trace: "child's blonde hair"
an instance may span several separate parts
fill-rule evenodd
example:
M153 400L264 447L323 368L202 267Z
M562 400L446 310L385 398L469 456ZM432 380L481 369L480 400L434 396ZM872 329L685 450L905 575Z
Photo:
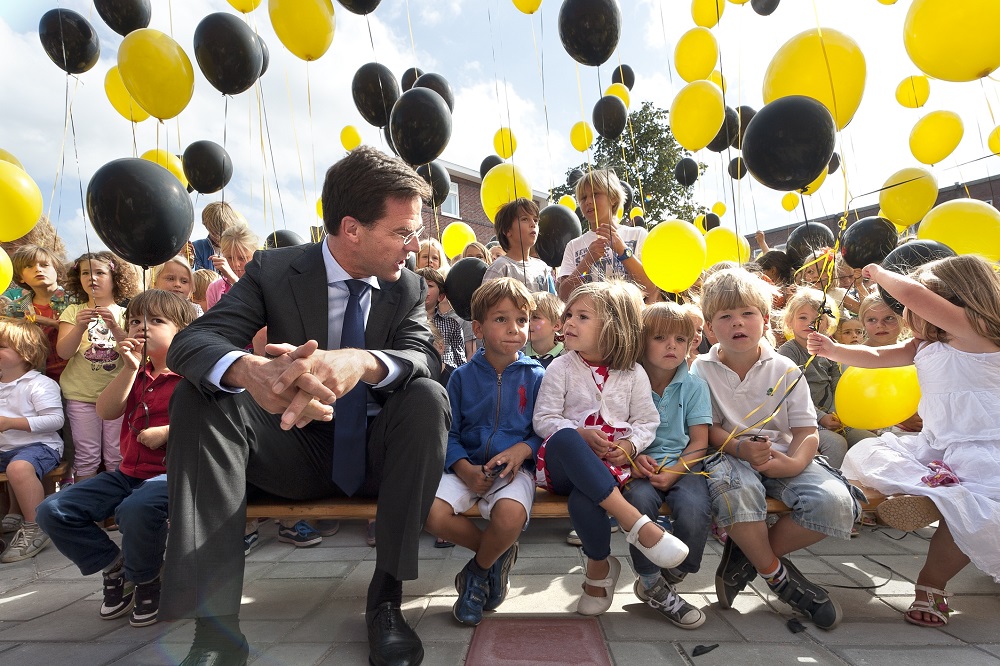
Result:
M610 369L623 370L631 370L639 360L642 346L641 333L641 315L643 304L641 291L633 284L617 280L585 283L575 289L567 302L562 318L564 323L569 310L577 300L588 297L592 300L595 313L602 323L598 343L598 351L604 362Z
M977 334L1000 346L1000 277L994 267L977 255L963 255L934 261L919 267L910 274L912 278L943 298L964 309L968 320ZM904 313L905 320L916 336L924 340L947 342L952 338L946 331L921 319L917 322L907 309Z
M421 240L419 244L419 250L417 254L418 260L420 255L426 250L428 251L428 259L430 254L428 248L435 248L439 256L440 265L437 270L446 273L450 266L448 257L447 257L441 244L437 239L432 238Z
M174 256L162 264L153 267L151 274L151 283L154 289L157 281L164 268L171 263L182 266L186 271L193 290L195 281L194 273L186 258L182 256Z
M644 358L646 346L652 337L680 334L687 338L689 343L693 340L696 330L692 310L687 306L668 301L656 303L645 308L642 314L642 348L640 358Z
M223 202L211 202L202 210L202 221L204 226L209 233L221 238L225 231L235 226L247 226L247 222L244 216L234 209L230 204Z
M486 281L473 293L471 301L471 312L472 320L481 324L485 322L489 309L507 299L511 301L517 309L529 314L534 306L534 300L530 291L521 283L515 279L508 277L504 277Z
M194 272L193 283L194 281L194 289L192 295L192 299L196 301L205 301L207 289L210 284L219 278L219 274L213 270L209 269L200 269Z
M483 260L488 266L493 262L492 255L485 245L477 241L473 241L466 245L466 246L462 253L462 257L465 258L469 248L476 248L483 256L482 262Z
M614 171L609 169L597 169L587 173L577 181L574 194L579 202L584 191L589 188L593 194L603 193L608 196L612 216L614 216L623 202L625 194L619 179Z
M710 323L719 311L748 307L756 307L765 319L769 318L771 304L776 293L776 288L742 268L731 268L715 272L704 282L700 303L701 310L706 321Z
M532 313L548 319L550 323L555 324L560 323L564 310L564 304L562 300L554 294L547 292L539 292L533 294L535 304Z
M882 298L880 294L876 291L867 295L860 303L859 308L858 317L863 323L867 311L877 306L882 305L892 310L892 309ZM901 317L893 311L900 320L901 326L903 322L902 317Z
M57 275L57 281L61 281L64 276L64 267L62 258L53 251L38 245L31 244L18 247L10 258L12 263L13 271L13 282L21 287L28 288L27 283L23 282L21 276L24 270L30 266L34 265L40 260L48 260L55 270Z
M259 247L259 238L247 225L241 224L230 227L222 233L220 241L220 246L223 252L237 250L248 259L250 258Z
M135 317L161 317L175 324L179 330L184 329L196 319L197 315L193 304L174 293L158 289L151 289L139 294L130 300L126 310L126 322Z
M836 329L839 317L837 307L832 298L825 296L820 290L809 287L799 287L787 304L782 317L783 331L787 339L793 328L793 322L799 310L807 307L817 311L822 316L826 316L827 324L826 329L818 331L830 336Z
M828 283L830 274L832 271L834 276L833 280L836 280L836 257L830 247L824 247L814 250L805 256L800 267L795 270L794 275L794 283L798 285L811 286L814 284L805 282L805 271L809 268L814 268L818 276L816 284L821 284L826 276Z
M21 359L33 369L40 371L44 370L49 354L49 343L46 335L39 326L27 322L0 320L0 345L14 350Z

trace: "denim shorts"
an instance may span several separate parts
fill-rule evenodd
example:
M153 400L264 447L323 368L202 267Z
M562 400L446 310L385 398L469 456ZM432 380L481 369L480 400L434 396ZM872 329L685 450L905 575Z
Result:
M60 454L54 449L44 444L36 443L0 452L0 472L5 472L9 464L16 460L28 461L34 466L37 477L41 480L46 474L56 468L60 462Z
M721 453L704 462L709 474L708 485L714 514L719 525L726 528L735 523L765 521L767 514L766 498L771 497L782 501L790 508L793 522L805 528L829 536L849 539L852 525L860 517L861 505L865 498L861 490L850 485L838 470L831 468L823 456L818 456L797 476L785 478L769 478L754 470L746 461Z

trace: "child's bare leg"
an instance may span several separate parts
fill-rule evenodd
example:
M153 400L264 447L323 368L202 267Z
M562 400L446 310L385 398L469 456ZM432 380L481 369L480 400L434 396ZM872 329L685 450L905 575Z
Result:
M826 535L800 526L793 521L790 514L785 514L767 531L771 549L776 557L781 557L795 551L812 545L824 539Z
M772 567L776 556L770 544L768 530L766 523L761 521L733 523L725 528L727 533L734 541L758 571L769 571Z
M923 585L945 591L948 582L968 564L970 560L957 546L946 523L942 520L930 542L927 557L917 579L917 584ZM920 618L927 622L937 622L938 618L924 612L912 611L914 618Z
M617 486L612 492L600 505L604 509L619 522L621 528L627 532L631 531L636 521L640 519L643 514L625 499ZM648 548L653 547L662 537L664 530L652 521L642 527L639 532L639 540L642 545Z
M519 537L524 526L527 521L527 513L520 503L512 499L504 499L497 500L491 511L489 523L482 535L475 557L477 564L484 569L489 569L503 553L507 551Z
M16 505L20 506L20 511L26 522L34 522L36 508L44 498L44 489L35 472L35 468L31 463L21 460L15 460L9 464L6 471L9 483L13 491L14 499L11 504L12 508Z
M439 498L435 498L425 524L425 530L435 536L455 543L476 552L480 549L482 533L472 520L462 515L456 515L451 504Z

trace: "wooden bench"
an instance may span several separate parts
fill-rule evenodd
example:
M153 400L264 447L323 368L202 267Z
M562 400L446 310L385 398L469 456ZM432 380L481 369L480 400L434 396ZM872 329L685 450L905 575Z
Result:
M47 496L56 492L56 483L65 477L71 467L70 461L64 459L51 471L43 477L42 482L44 493ZM6 473L0 473L0 484L6 483L8 479Z

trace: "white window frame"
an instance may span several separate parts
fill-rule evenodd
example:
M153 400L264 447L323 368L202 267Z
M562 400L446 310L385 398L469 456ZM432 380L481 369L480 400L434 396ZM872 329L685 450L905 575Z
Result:
M458 183L452 182L450 187L450 191L446 200L441 204L440 209L441 214L452 218L461 219L460 209L459 190ZM448 203L454 201L453 211Z

